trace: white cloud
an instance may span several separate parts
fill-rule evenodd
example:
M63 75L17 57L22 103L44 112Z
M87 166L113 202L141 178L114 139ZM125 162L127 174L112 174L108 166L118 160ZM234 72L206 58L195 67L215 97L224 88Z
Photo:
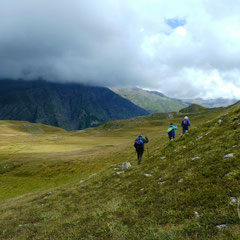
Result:
M62 81L66 80L90 83L107 86L140 86L159 90L174 97L235 97L239 98L240 88L240 14L240 5L235 1L219 0L134 0L130 1L110 0L103 1L93 0L86 1L68 0L59 1L55 0L20 0L0 1L1 20L0 25L0 77L18 77L31 78L41 76L53 80ZM178 19L185 20L184 25L173 28L166 23L166 19Z

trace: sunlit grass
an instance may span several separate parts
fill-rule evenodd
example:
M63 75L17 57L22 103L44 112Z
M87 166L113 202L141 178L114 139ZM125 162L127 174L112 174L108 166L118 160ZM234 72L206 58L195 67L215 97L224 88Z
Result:
M74 132L58 131L52 129L43 133L26 133L30 135L21 135L21 123L13 130L19 133L14 137L10 136L6 138L0 135L1 148L0 155L1 163L0 186L1 198L0 235L3 239L175 239L239 239L240 233L237 203L231 202L232 197L238 199L240 190L239 148L240 132L238 121L232 122L233 117L239 116L239 108L237 104L232 110L226 109L207 111L201 114L193 113L189 115L193 128L185 137L181 137L181 130L177 131L177 139L173 142L168 141L166 130L170 121L179 126L183 115L179 114L157 114L135 119L111 122L97 128ZM134 139L140 133L149 136L150 140L148 147L145 152L142 164L137 166L136 157L133 145ZM133 166L122 173L121 164L127 161ZM225 112L230 112L222 120L221 124L216 123ZM234 153L234 158L224 159L224 154ZM219 230L217 226L226 224L226 228ZM9 168L4 168L5 164L9 164Z

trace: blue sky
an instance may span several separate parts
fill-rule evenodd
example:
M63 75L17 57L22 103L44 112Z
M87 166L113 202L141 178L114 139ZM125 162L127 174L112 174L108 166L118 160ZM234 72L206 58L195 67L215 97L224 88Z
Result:
M172 19L167 19L165 20L166 22L170 27L174 29L178 27L183 26L186 24L186 19L182 18L183 19L175 18L170 18Z

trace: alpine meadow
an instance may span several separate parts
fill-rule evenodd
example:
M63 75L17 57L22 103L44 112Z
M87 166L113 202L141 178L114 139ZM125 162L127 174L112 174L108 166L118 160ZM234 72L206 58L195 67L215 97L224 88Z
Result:
M239 162L240 102L231 107L211 109L204 109L200 112L187 113L193 126L189 133L182 137L179 128L175 141L167 141L166 129L170 121L178 125L184 115L180 113L172 113L152 114L148 116L110 122L96 128L72 132L68 132L59 128L25 122L9 121L1 121L1 190L0 219L1 239L240 239L239 188L240 169ZM142 164L138 166L133 146L134 138L140 132L147 133L150 140L148 149L143 158ZM122 169L122 162L130 162L131 168Z

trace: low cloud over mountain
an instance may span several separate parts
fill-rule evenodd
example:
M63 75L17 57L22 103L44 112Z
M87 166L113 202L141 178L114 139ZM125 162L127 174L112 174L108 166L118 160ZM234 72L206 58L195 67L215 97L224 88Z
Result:
M238 97L240 93L240 83L239 79L240 65L240 19L239 15L240 7L235 1L200 0L194 1L186 0L161 1L147 0L122 1L116 0L99 1L95 0L83 1L70 0L56 1L38 0L34 1L26 0L12 0L10 1L1 1L0 6L1 11L0 32L0 78L15 78L34 79L39 77L55 81L71 81L111 87L133 87L137 86L159 90L172 97L182 97L186 98L199 97L207 98L218 97Z

